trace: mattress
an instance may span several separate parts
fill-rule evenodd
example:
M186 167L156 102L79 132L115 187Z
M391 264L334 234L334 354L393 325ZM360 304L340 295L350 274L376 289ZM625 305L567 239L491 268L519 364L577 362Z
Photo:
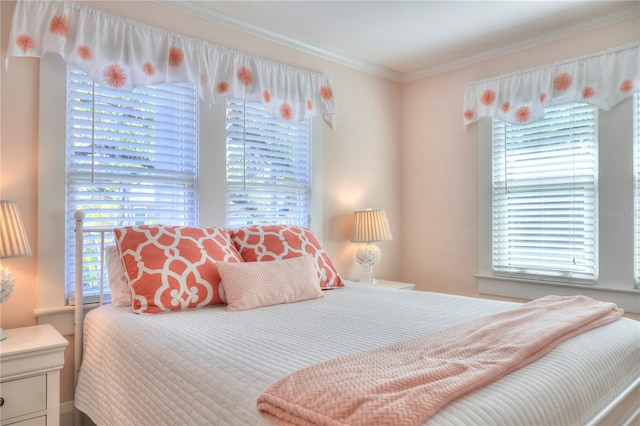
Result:
M256 401L261 392L277 380L301 368L340 356L368 350L447 328L460 323L517 307L518 304L434 293L389 289L347 281L344 288L325 291L324 298L237 312L227 312L224 306L159 314L137 315L125 307L102 306L88 313L84 323L84 353L75 396L75 406L99 425L249 425L270 423L258 414ZM543 358L481 389L454 400L426 421L425 425L584 425L640 375L640 323L624 317L616 322L585 333L563 343Z

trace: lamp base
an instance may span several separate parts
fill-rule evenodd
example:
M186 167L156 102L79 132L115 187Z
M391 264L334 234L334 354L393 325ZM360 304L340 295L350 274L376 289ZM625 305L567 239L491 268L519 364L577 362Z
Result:
M377 285L377 282L373 276L373 266L379 262L381 258L381 253L379 247L374 244L362 244L358 249L356 253L356 261L362 266L360 282Z
M378 281L374 278L373 273L373 265L362 264L361 267L362 267L361 272L360 282L366 283L368 284L377 285Z
M5 332L1 327L0 329L0 341L5 340L7 337Z

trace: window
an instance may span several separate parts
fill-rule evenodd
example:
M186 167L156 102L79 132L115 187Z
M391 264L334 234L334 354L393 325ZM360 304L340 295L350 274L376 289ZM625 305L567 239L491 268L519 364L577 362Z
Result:
M68 79L68 68L61 56L48 54L40 59L40 101L38 119L38 223L37 231L38 251L37 304L35 315L42 321L61 321L61 329L68 333L73 333L73 318L70 314L61 318L50 310L67 304L73 295L74 281L69 242L73 229L73 209L67 206L66 187L67 183L66 168L67 110L66 106L67 86L73 84ZM193 221L198 226L226 226L226 161L226 103L205 106L195 100L195 93L192 105L178 108L196 110L197 170L197 180ZM312 119L313 141L312 145L313 177L311 228L318 239L323 236L322 205L322 150L323 131L322 118L318 116ZM88 294L97 291L85 276L85 288ZM116 95L128 99L135 95L119 91ZM186 133L195 131L190 126Z
M226 226L233 227L255 223L272 224L290 224L308 227L310 222L311 196L311 128L310 121L297 123L276 119L268 115L262 104L229 98L227 104L226 130Z
M135 89L132 93L107 89L96 84L80 70L68 66L67 72L66 223L71 224L74 212L81 208L86 214L85 227L110 227L149 223L158 223L182 225L197 225L198 99L194 86L190 84L167 84ZM85 268L83 281L86 294L97 293L99 264L103 260L98 258L100 236L85 236ZM66 227L66 270L67 296L74 293L74 233L72 227ZM110 234L107 244L114 242Z
M497 120L493 121L492 238L493 274L567 282L593 282L598 278L597 200L597 112L595 107L585 104L570 104L547 109L544 119L525 125L513 125Z
M534 299L551 294L570 296L579 294L602 300L609 300L629 312L637 312L640 305L640 290L635 282L638 267L635 261L637 254L633 249L638 244L634 230L634 187L637 176L634 172L634 156L638 154L634 145L634 130L638 124L634 120L634 103L636 99L632 96L610 110L599 110L593 116L593 123L586 125L595 131L594 167L593 222L593 237L594 276L590 278L581 278L578 272L549 271L523 267L515 262L519 260L515 245L512 251L501 257L507 260L502 264L497 263L494 251L494 219L499 222L498 217L494 215L494 185L500 185L500 179L493 175L494 124L491 119L480 119L478 127L479 144L478 181L478 271L476 275L479 293L498 296L525 299ZM575 108L573 118L579 126L574 129L574 135L586 122L577 119L580 108ZM514 241L523 240L522 236L514 232L520 224L514 222L513 229L508 229ZM558 113L556 108L546 108L546 120ZM577 162L572 168L579 171L577 160L572 154L569 163ZM511 176L509 181L501 183L511 186L516 183ZM585 206L585 224L590 219ZM508 250L508 241L504 240L504 251ZM585 178L581 175L574 178L576 182ZM533 123L537 126L543 125L544 121ZM568 268L574 265L572 256ZM591 233L586 225L586 235ZM590 250L587 243L584 251ZM540 236L541 243L546 241ZM578 257L575 266L579 265Z

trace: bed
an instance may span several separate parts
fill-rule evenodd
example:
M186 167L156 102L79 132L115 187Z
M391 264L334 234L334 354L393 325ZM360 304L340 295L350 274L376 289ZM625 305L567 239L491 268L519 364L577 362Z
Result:
M257 411L256 401L262 392L276 381L300 369L341 356L359 353L449 328L467 321L514 309L518 304L434 293L390 289L347 281L341 288L322 291L322 297L296 302L230 312L224 305L140 315L132 312L131 307L106 304L88 312L84 321L80 302L79 320L82 352L75 398L76 407L99 425L164 425L225 425L272 424ZM622 318L612 323L583 333L561 344L544 357L478 390L452 401L426 421L426 425L536 425L637 424L640 407L640 323L627 318ZM84 233L80 217L78 235Z

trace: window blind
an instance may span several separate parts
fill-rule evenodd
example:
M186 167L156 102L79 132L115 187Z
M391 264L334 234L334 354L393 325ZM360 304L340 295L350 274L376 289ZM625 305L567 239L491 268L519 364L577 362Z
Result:
M640 92L636 92L633 99L634 103L633 111L634 123L634 161L635 183L635 189L634 193L635 201L634 205L635 243L635 288L640 288Z
M308 227L310 222L311 172L311 126L310 121L296 123L277 119L270 116L261 104L228 97L226 123L227 127L226 148L226 226L233 227L256 223L267 224L289 224Z
M493 266L494 274L570 282L594 282L598 277L597 241L597 109L587 104L568 104L547 109L544 119L525 125L513 125L497 120L493 120L493 176L492 187L493 217Z
M68 66L67 72L66 221L66 259L67 295L74 293L74 247L73 214L78 208L86 213L85 227L111 228L130 225L159 223L181 225L197 225L197 147L198 99L194 85L172 83L135 89L132 93L114 90L99 86L80 70ZM97 291L100 266L103 260L99 256L100 235L86 235L84 241L85 269L83 278L84 288L87 295ZM113 234L108 233L106 244L113 244Z

